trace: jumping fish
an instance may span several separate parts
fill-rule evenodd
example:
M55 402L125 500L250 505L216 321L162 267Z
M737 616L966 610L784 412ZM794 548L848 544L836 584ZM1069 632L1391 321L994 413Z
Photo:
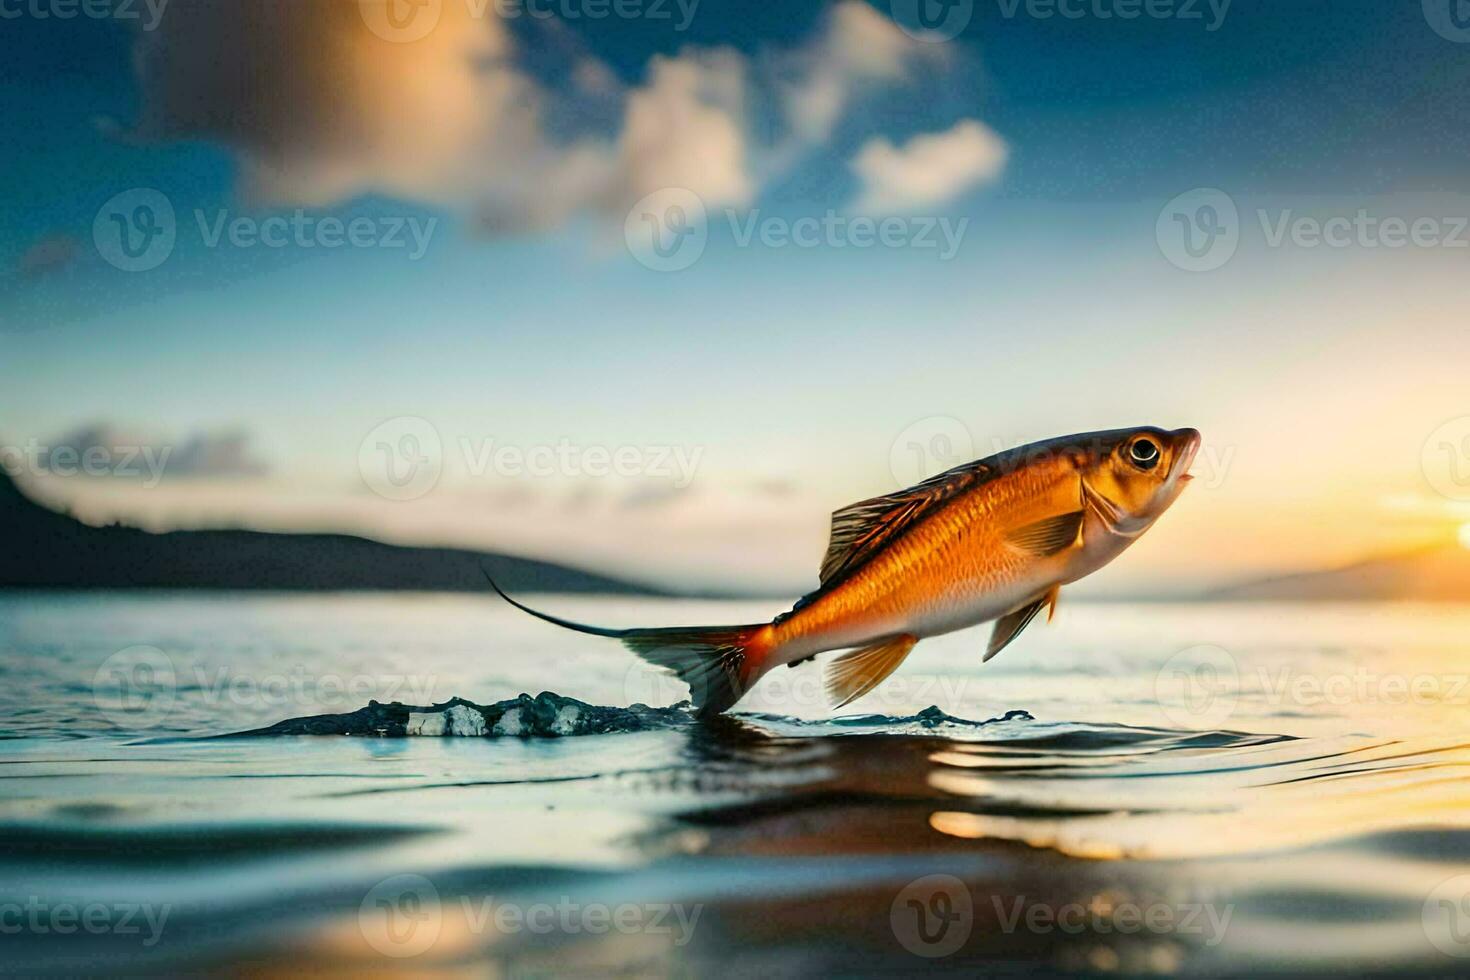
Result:
M734 626L606 629L573 622L529 608L491 584L510 604L543 620L582 633L619 639L634 653L686 681L698 712L704 717L728 710L768 671L783 664L794 666L828 651L848 650L828 664L824 686L835 709L870 692L898 667L919 640L995 620L983 659L988 661L1014 640L1044 607L1052 616L1060 589L1108 564L1149 528L1181 494L1201 439L1198 430L1144 427L1072 435L1024 446L956 467L905 490L856 503L833 513L828 549L820 568L820 586L769 623Z

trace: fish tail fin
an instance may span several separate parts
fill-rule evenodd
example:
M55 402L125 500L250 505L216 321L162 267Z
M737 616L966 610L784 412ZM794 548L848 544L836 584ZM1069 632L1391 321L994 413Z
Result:
M700 716L707 717L724 712L734 705L765 671L768 663L769 644L766 639L767 623L738 626L682 627L626 630L621 638L627 648L649 663L672 672L689 686L690 696Z
M514 599L501 590L486 571L485 576L496 593L514 607L534 617L561 627L585 634L618 639L630 650L649 663L672 672L689 686L691 700L700 716L710 717L732 707L765 671L769 664L769 623L740 626L684 627L616 630L582 624L538 611Z

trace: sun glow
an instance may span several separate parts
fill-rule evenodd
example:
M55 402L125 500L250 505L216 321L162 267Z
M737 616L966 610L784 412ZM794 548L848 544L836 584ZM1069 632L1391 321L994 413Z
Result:
M1462 547L1470 550L1470 523L1465 523L1460 526L1458 532L1458 540Z

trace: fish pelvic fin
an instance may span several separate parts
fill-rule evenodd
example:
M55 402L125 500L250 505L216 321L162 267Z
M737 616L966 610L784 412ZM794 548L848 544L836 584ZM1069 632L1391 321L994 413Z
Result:
M987 662L998 654L1024 630L1043 608L1048 608L1048 623L1054 617L1057 598L1060 590L1059 585L1053 585L1044 593L1014 610L999 618L996 622L982 662Z
M897 668L912 650L918 638L911 634L900 634L835 658L828 666L825 681L826 692L834 710L840 708L870 692Z

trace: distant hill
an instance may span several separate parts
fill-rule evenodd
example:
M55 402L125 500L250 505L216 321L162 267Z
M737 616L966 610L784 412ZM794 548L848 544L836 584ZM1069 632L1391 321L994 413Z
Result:
M223 589L260 590L395 590L482 591L486 588L481 562L503 586L512 590L587 593L657 594L657 590L556 564L493 553L396 546L347 535L272 533L236 530L153 533L122 526L92 527L32 502L7 475L0 473L0 587Z
M1396 555L1373 558L1335 569L1291 574L1243 583L1215 592L1210 598L1230 600L1259 599L1337 600L1377 600L1470 601L1470 552L1456 544Z

